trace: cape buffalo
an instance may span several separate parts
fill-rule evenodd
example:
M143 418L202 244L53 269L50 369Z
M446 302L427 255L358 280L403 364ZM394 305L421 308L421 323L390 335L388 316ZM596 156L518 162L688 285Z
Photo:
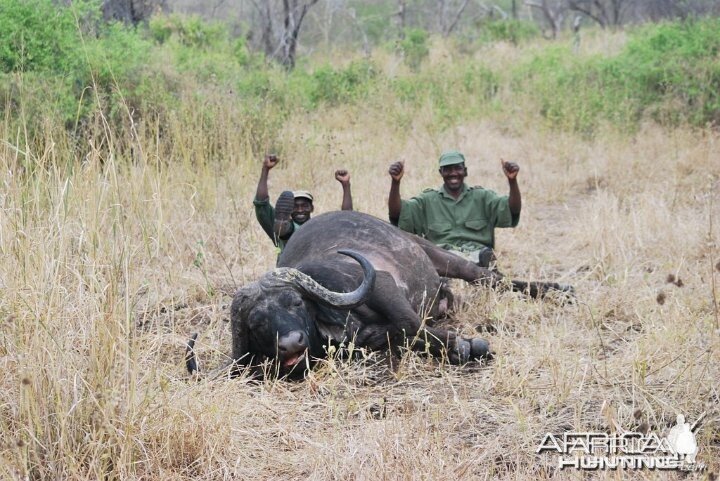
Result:
M245 366L262 359L273 359L280 375L303 371L310 359L325 357L327 345L353 342L355 346L376 350L406 346L435 355L446 355L450 362L458 364L489 356L489 344L481 338L463 338L450 331L426 326L422 316L434 317L438 312L439 298L445 295L441 276L494 285L501 281L502 276L456 256L372 216L353 211L337 211L315 217L294 233L278 260L278 267L236 293L231 306L232 360L238 365ZM525 290L536 297L548 289L568 289L556 284L511 282L513 289ZM187 367L191 373L197 369L192 348L194 340L188 346Z

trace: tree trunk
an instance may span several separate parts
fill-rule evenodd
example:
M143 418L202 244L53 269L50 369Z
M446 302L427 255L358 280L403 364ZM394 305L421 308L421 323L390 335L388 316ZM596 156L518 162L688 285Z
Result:
M167 0L104 0L102 7L103 16L106 21L119 21L129 25L137 25L138 23L145 22L155 13L168 10Z

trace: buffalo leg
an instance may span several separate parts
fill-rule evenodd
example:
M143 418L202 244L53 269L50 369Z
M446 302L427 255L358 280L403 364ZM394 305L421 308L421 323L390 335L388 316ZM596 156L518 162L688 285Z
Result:
M451 363L460 364L474 359L490 357L488 342L480 338L465 339L450 331L437 328L423 327L418 315L404 297L391 276L379 272L376 281L375 291L364 307L374 313L374 321L358 328L356 340L358 345L376 349L380 349L389 342L394 352L408 342L414 351L426 352L438 357L446 352Z
M414 240L425 252L431 260L439 275L443 277L454 278L495 288L501 288L505 285L502 274L479 266L467 260L457 256L445 250L418 236L413 236ZM543 297L550 291L557 291L572 294L575 290L570 286L549 282L510 280L510 286L513 291L522 292L533 298Z

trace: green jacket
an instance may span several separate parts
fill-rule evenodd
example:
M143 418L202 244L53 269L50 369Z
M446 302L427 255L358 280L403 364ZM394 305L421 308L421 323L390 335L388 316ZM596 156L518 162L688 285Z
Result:
M287 240L276 238L273 232L275 217L275 210L269 199L263 200L254 199L253 202L254 205L256 218L263 229L277 247L282 251L284 248ZM293 233L302 225L293 222Z
M408 200L402 200L398 225L401 229L426 238L441 248L464 251L475 251L484 247L494 248L494 228L515 227L519 221L519 215L513 215L510 211L508 196L499 196L495 192L478 187L469 187L464 184L462 193L457 200L448 194L443 185L438 189L427 189L419 195Z

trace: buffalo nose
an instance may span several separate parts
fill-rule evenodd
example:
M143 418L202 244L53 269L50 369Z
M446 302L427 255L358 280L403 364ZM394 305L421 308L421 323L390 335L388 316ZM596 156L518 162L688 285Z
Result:
M279 338L278 343L279 351L285 354L290 354L290 355L302 352L307 348L306 337L301 331L292 331Z

